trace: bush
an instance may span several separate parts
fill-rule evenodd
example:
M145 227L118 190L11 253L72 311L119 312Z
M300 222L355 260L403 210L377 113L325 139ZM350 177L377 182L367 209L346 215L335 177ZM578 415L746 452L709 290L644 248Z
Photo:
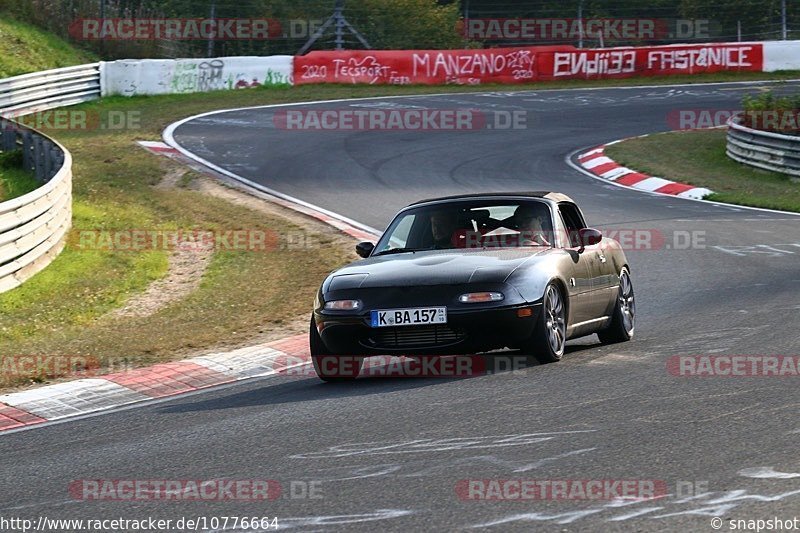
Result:
M0 169L21 169L23 165L23 157L22 150L15 150L8 152L0 152Z
M786 134L800 135L800 94L785 96L777 96L771 91L755 95L746 95L743 99L744 114L743 121L745 126L755 129Z

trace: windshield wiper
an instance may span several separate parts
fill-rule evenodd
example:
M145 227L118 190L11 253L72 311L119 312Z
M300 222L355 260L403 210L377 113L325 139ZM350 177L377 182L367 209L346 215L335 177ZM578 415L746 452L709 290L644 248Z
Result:
M387 255L394 254L412 252L412 253L420 250L413 248L393 248L395 249L384 250L373 255L376 256Z

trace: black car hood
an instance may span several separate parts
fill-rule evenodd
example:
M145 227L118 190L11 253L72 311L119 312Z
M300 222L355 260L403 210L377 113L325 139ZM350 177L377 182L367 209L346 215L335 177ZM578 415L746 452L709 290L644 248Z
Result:
M525 263L538 261L553 250L550 248L506 248L494 250L455 250L429 251L372 257L352 264L333 273L326 281L324 291L331 291L364 288L461 284L468 283L495 283L502 282L515 270Z

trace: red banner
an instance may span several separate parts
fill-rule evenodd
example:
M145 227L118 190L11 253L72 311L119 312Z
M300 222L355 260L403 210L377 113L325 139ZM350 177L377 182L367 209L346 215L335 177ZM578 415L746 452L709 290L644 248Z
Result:
M655 76L709 73L724 71L754 71L761 72L763 68L763 46L757 43L740 44L730 44L686 45L633 48L621 48L590 50L575 50L568 52L559 52L539 57L539 71L548 76L540 79L585 79L618 78L637 76Z
M686 74L727 71L763 71L763 46L759 43L718 44L615 48L582 50L570 46L510 48L479 50L344 51L340 52L317 52L294 58L294 84L332 83L347 84L426 84L430 85L453 84L518 83L564 79L593 79Z

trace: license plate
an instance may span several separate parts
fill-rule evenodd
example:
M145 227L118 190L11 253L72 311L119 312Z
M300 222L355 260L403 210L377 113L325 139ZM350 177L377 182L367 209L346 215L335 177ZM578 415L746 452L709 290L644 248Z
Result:
M416 325L447 324L447 311L446 307L432 307L430 308L415 308L383 310L375 310L371 311L371 327L375 328Z

